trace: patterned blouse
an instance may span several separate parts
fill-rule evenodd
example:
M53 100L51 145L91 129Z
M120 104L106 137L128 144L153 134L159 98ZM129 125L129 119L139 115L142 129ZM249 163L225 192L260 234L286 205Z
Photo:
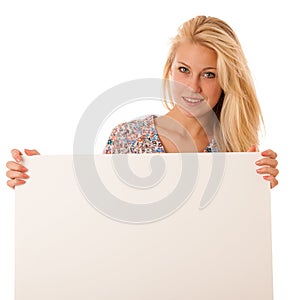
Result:
M122 154L135 153L139 154L144 153L166 153L162 143L155 127L154 119L158 116L154 115L148 115L132 121L122 123L116 126L112 131L103 152L105 154ZM206 148L204 152L218 152L218 149L214 139L212 138L209 144Z

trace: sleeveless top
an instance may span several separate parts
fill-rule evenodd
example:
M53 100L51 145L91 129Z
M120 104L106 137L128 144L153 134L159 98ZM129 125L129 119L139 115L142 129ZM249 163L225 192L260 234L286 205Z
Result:
M154 120L157 116L155 115L149 115L128 122L124 122L114 127L110 135L104 150L103 153L106 154L122 154L135 153L139 154L144 153L166 153L162 143L155 127ZM204 152L219 152L214 138L212 138L209 144L206 148Z

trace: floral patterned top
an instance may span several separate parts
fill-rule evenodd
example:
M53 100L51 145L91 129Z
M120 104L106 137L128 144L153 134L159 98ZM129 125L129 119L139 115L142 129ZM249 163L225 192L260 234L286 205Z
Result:
M157 116L153 115L148 115L132 121L122 123L113 128L103 152L105 154L122 154L135 153L139 154L144 153L166 153L162 143L155 127L154 120ZM218 149L214 139L212 138L209 144L206 148L204 152L218 152Z

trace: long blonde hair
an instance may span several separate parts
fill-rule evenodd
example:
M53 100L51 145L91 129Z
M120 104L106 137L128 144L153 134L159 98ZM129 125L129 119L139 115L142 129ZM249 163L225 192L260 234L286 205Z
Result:
M203 45L213 50L217 53L217 65L218 79L223 92L219 101L214 110L220 123L220 128L213 133L220 150L230 152L240 152L247 151L251 145L258 145L258 133L263 120L255 89L249 68L244 54L239 41L233 30L223 21L217 18L202 16L198 16L182 24L178 29L178 33L172 40L168 57L164 67L163 75L164 79L164 91L172 100L170 82L170 73L176 52L177 48L181 42L186 41ZM175 106L174 101L170 101L165 99L162 103L170 110Z

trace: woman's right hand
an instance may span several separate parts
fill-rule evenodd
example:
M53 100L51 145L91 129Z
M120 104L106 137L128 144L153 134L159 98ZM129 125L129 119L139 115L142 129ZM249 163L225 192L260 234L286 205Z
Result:
M6 164L7 168L10 169L6 172L6 176L10 179L6 182L8 186L14 189L16 187L15 186L24 184L26 181L24 180L29 178L29 176L25 173L29 170L24 166L22 164L22 152L16 149L12 149L14 150L11 150L12 157L13 157L15 161L8 161ZM29 156L35 155L39 155L40 153L36 150L34 150L24 149L25 154Z

